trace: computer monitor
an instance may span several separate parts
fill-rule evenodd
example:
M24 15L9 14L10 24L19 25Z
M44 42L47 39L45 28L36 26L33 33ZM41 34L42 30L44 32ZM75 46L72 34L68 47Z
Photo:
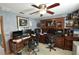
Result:
M64 34L64 31L60 29L59 29L55 31L55 34L60 36Z
M23 31L23 36L28 36L32 34L32 30L31 29L27 29Z
M13 33L12 31L13 39L14 39L18 37L21 37L23 35L23 31L14 31Z
M31 29L27 29L23 31L24 34L31 33L32 30Z

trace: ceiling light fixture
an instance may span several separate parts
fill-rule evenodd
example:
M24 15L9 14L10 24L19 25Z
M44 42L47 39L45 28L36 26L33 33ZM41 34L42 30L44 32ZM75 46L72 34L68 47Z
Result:
M55 3L49 6L46 6L46 4L41 4L38 6L33 4L32 6L38 9L39 9L39 10L32 13L29 14L31 15L35 13L38 13L39 11L40 16L43 16L43 14L48 13L52 15L55 13L49 10L50 9L60 5L59 3Z
M47 9L46 4L41 4L40 6L39 4L40 11L39 9L40 16L44 16L42 15L45 14Z

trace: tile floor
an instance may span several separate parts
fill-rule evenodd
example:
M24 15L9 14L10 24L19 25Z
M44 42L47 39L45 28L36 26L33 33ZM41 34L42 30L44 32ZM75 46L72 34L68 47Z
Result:
M72 51L60 49L61 48L56 48L55 47L56 51L53 50L52 49L50 53L49 48L45 48L48 46L45 44L40 43L39 46L39 52L37 52L37 55L72 55ZM22 53L24 55L28 55L28 53L25 53L28 51L24 51L27 49L25 47Z
M0 55L4 55L4 49L0 47Z

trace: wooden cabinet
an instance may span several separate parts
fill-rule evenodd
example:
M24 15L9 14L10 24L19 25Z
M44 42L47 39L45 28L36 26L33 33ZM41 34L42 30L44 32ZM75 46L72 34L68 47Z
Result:
M65 41L64 45L64 49L69 50L73 51L72 50L73 46L73 41L78 41L79 39L79 38L71 36L65 36L64 43Z
M64 40L64 49L68 50L72 50L73 42L73 36L66 36Z
M41 43L46 43L46 34L42 35L40 35L39 40Z
M41 28L46 28L47 24L46 20L41 20L40 22Z
M20 41L22 42L17 43L13 42L13 39L10 39L9 42L10 53L15 53L15 54L22 49L28 44L29 40L32 40L29 38L27 39Z
M60 18L55 18L43 20L39 21L41 22L41 28L44 30L42 31L46 31L50 29L64 29L64 17Z
M62 49L68 50L72 50L73 42L74 41L73 36L69 36L63 37L65 36L61 37L58 37L56 40L56 45L55 46Z
M57 18L55 19L56 25L56 29L64 29L64 18Z
M62 37L57 37L55 46L60 48L64 49L64 37L60 36Z

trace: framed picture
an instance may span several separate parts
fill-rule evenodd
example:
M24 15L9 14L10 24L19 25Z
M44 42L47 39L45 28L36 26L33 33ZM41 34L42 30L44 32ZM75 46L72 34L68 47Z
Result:
M27 26L27 20L25 19L20 19L19 22L19 26Z
M65 23L65 28L73 28L73 24L74 24L73 20L66 20Z
M24 17L17 16L17 27L19 28L28 27L28 18Z

